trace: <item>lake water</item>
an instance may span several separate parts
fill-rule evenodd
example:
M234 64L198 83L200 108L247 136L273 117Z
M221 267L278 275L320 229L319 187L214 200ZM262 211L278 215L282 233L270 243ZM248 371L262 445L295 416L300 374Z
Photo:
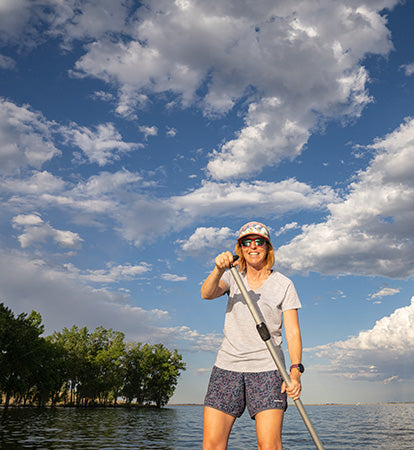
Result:
M202 420L203 408L199 406L168 406L160 410L152 409L101 408L91 409L61 408L51 409L22 408L5 410L0 409L0 449L54 449L58 450L83 449L200 449L202 440ZM414 449L414 404L387 404L383 405L336 405L306 406L306 410L316 430L326 449L359 449L410 450ZM283 435L284 450L295 449L300 450L316 448L295 406L290 406L285 416ZM245 413L234 425L229 443L229 450L255 449L256 445L254 421Z

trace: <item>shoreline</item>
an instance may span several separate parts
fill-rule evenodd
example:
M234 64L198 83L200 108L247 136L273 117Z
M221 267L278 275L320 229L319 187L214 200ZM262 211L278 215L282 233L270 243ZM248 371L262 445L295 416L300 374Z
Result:
M383 402L367 403L363 402L353 403L308 403L304 404L305 408L307 406L359 406L382 405L391 405L404 404L402 405L409 404L414 404L414 401L408 401L406 402ZM203 404L195 403L170 403L172 404L165 405L165 407L172 406L204 406ZM289 403L289 406L294 406L294 403Z
M154 405L134 405L136 404L128 405L120 403L116 405L93 405L86 406L66 405L60 404L52 406L53 405L45 405L40 407L36 405L10 405L6 408L4 405L0 405L0 410L15 409L40 409L44 408L53 409L63 409L67 408L82 409L118 409L122 408L131 409L150 409L161 410L170 407L202 407L205 405L198 403L174 403L165 405L162 407L158 407ZM367 406L390 405L410 405L414 404L414 401L409 401L405 402L388 402L366 403L312 403L304 404L305 407L314 406ZM294 404L289 403L289 406L294 406Z

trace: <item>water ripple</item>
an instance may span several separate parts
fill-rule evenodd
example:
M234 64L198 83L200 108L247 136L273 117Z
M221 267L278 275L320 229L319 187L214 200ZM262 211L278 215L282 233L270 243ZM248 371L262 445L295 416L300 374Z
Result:
M21 408L4 411L0 410L0 448L9 450L32 449L42 450L105 449L153 449L164 450L187 449L199 449L202 445L202 420L203 408L199 406L172 406L160 410L153 408L105 408L87 409L65 408L47 409ZM390 405L342 405L308 406L307 411L326 449L356 450L354 449L412 450L414 440L414 427L412 419L414 415L414 404L392 404ZM307 450L315 447L295 407L290 407L286 413L283 434L284 449ZM234 425L229 442L229 450L256 449L255 422L245 413Z

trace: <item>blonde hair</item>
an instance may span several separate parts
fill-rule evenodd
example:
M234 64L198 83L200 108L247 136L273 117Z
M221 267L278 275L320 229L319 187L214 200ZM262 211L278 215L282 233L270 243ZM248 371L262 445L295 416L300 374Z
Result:
M275 261L273 245L270 241L266 239L267 246L268 252L267 250L266 261L266 269L271 270L273 266ZM239 262L238 266L237 266L240 272L245 272L246 270L246 261L244 257L242 249L239 241L238 240L235 247L235 251L239 258Z

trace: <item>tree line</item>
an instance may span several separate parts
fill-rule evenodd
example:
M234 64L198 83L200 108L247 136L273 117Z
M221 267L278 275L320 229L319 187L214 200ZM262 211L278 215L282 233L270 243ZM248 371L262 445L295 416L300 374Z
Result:
M173 394L181 371L185 370L185 364L177 350L171 351L162 344L149 345L136 342L125 342L124 333L100 326L91 332L86 327L80 328L74 325L71 329L66 328L47 337L42 337L44 330L41 315L33 310L30 314L23 313L17 316L4 304L0 302L0 401L6 408L12 402L17 405L34 405L43 406L49 404L53 406L58 404L79 406L116 405L120 397L129 405L155 404L158 408L166 405Z

